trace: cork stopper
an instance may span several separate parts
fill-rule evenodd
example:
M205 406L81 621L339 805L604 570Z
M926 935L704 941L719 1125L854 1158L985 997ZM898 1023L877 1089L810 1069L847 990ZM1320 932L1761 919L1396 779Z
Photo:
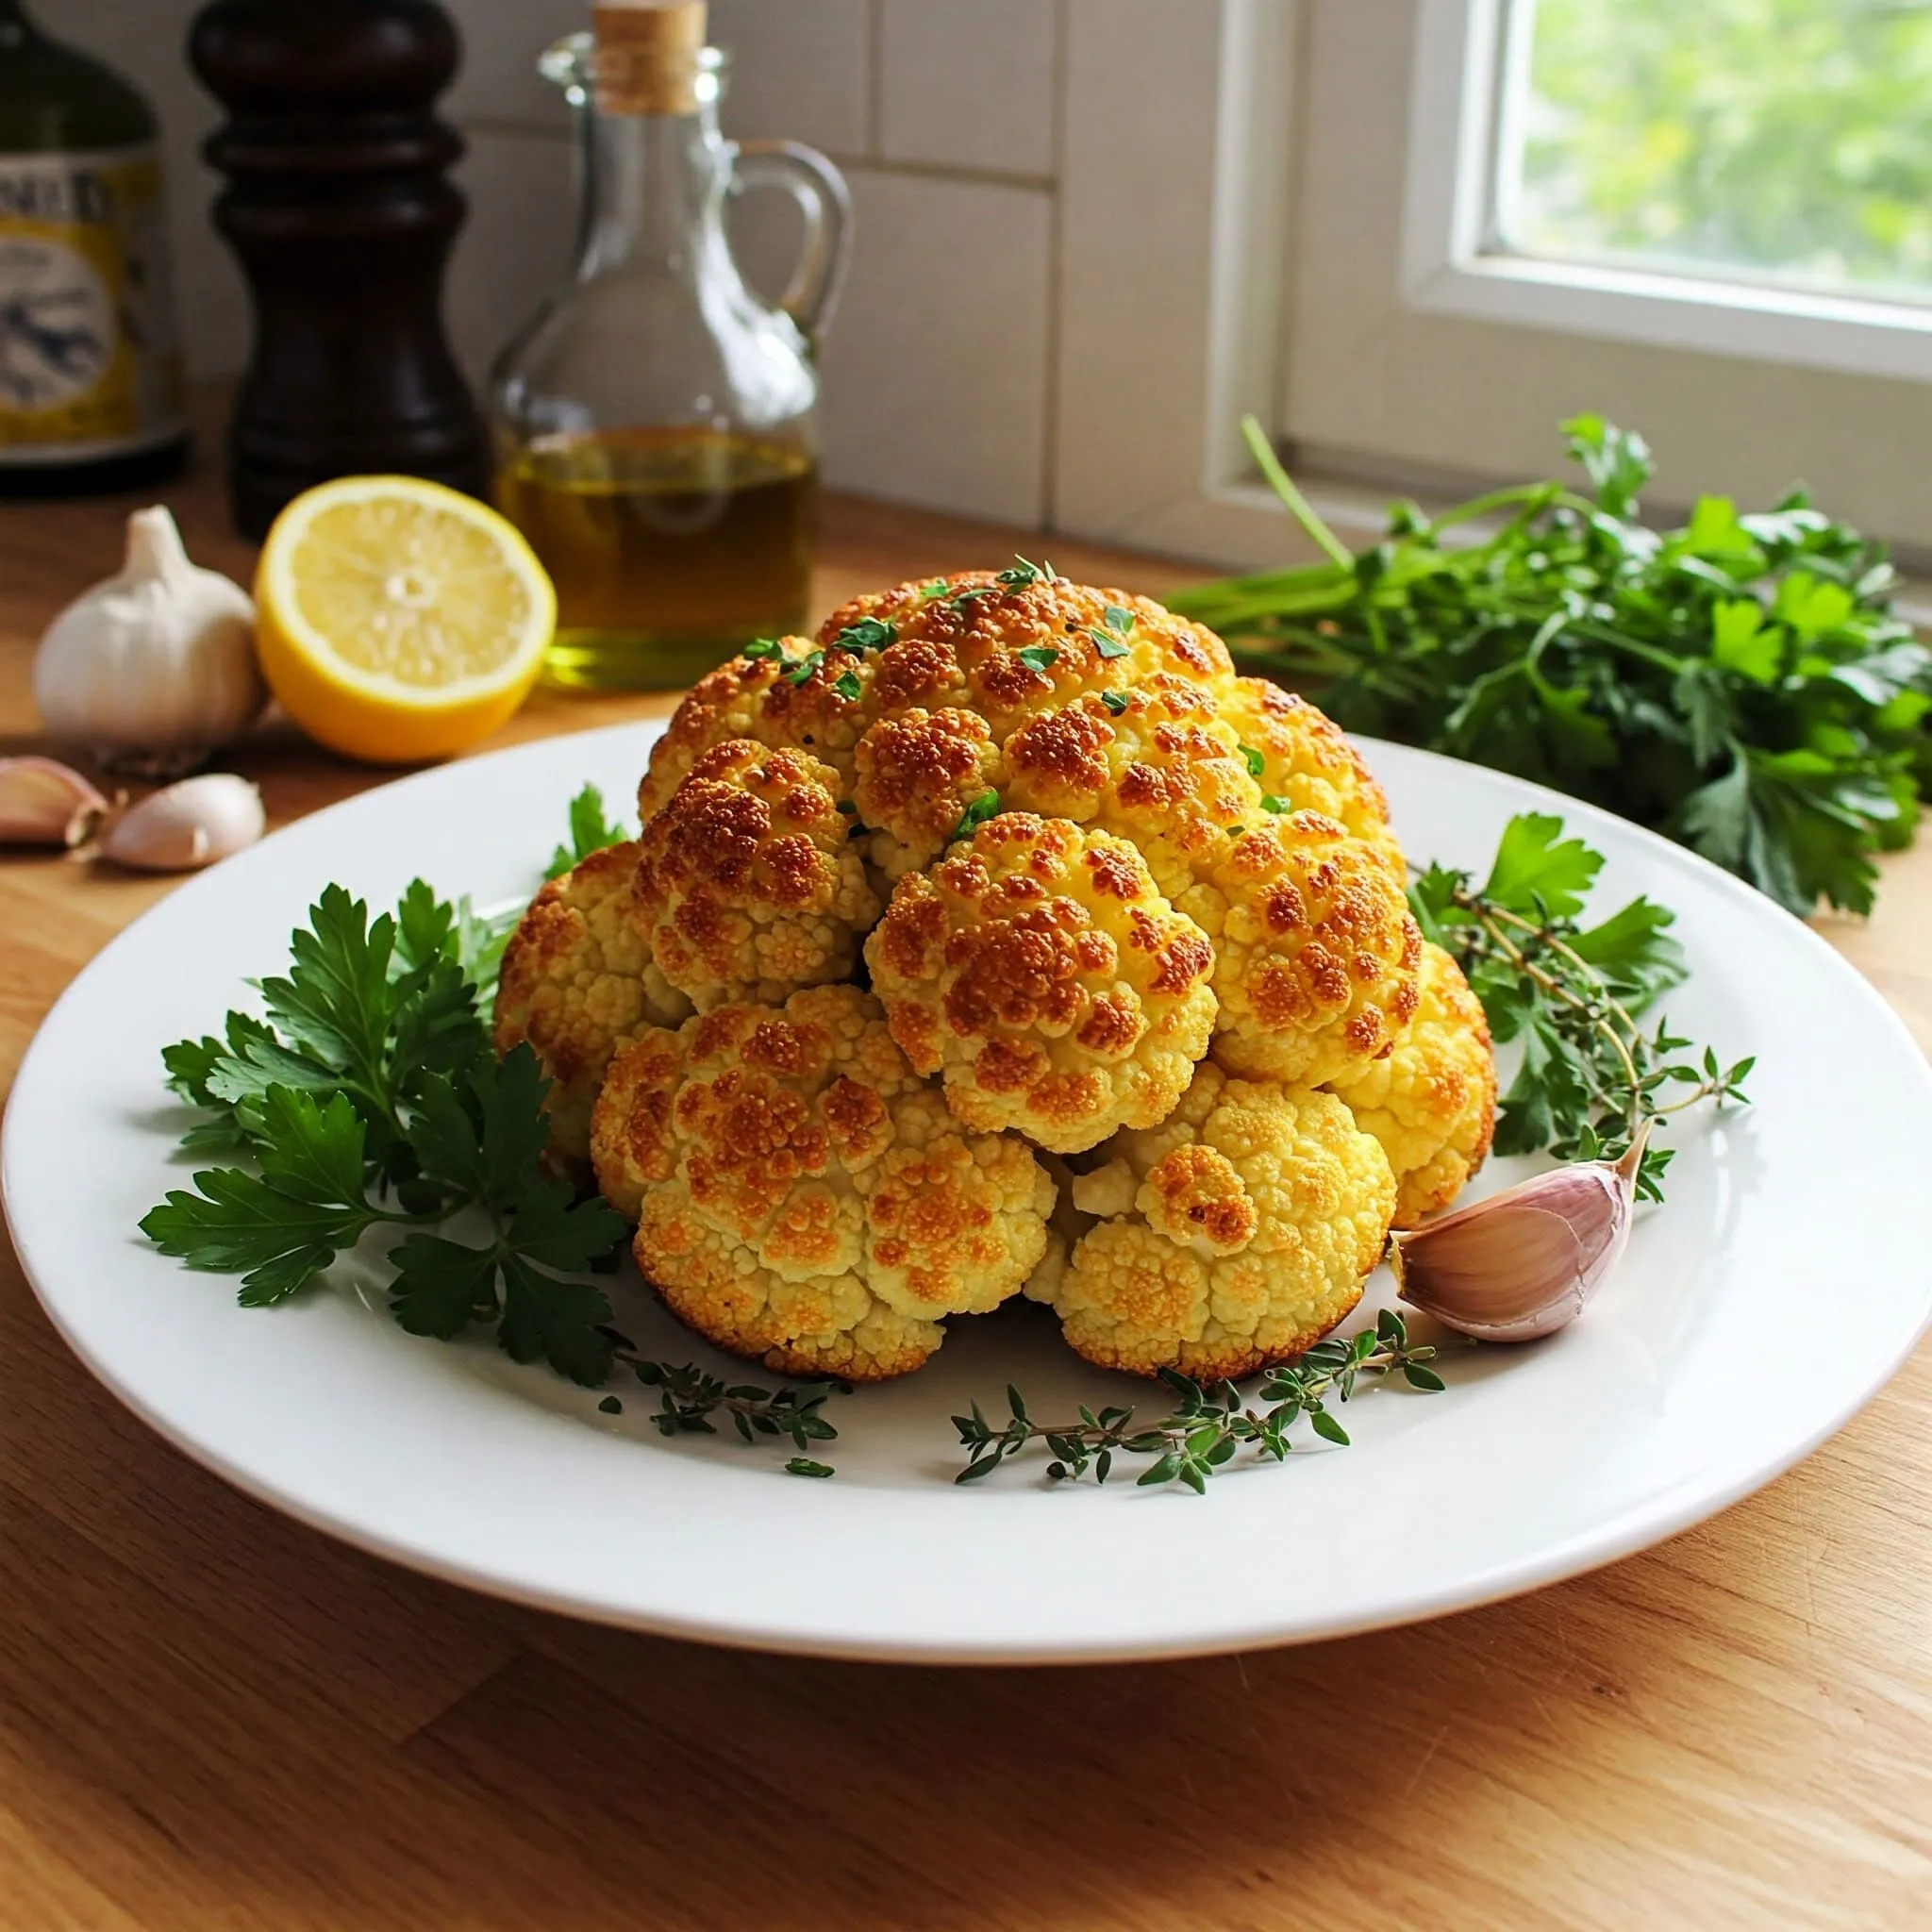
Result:
M598 0L593 8L596 105L602 113L643 115L681 115L697 111L697 58L706 45L708 0Z

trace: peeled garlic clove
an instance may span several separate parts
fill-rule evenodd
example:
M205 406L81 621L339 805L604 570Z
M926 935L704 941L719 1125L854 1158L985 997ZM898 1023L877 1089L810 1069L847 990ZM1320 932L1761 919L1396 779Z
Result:
M216 774L182 780L143 799L109 825L100 843L103 855L120 865L149 871L180 871L208 865L258 841L266 827L266 816L258 788L235 774Z
M87 778L64 764L42 756L0 758L0 842L73 847L90 837L108 809L108 800Z
M1391 1237L1391 1257L1401 1298L1460 1332L1485 1341L1524 1341L1549 1335L1574 1320L1624 1251L1633 1216L1636 1180L1648 1126L1619 1162L1578 1162L1535 1177L1433 1223Z
M33 677L35 701L49 732L91 745L108 769L150 776L174 776L189 770L247 728L265 705L266 688L255 659L253 599L238 584L190 562L171 513L159 507L136 511L128 518L125 568L89 590L54 619L38 648Z

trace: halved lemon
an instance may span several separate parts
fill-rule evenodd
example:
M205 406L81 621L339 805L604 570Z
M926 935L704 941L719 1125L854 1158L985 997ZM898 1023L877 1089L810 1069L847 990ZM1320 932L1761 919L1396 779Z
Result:
M404 762L444 756L485 739L514 713L539 675L555 626L556 594L546 573L516 528L491 508L441 485L406 475L343 477L310 489L285 507L268 534L257 575L258 641L264 675L291 719L320 742L360 760Z

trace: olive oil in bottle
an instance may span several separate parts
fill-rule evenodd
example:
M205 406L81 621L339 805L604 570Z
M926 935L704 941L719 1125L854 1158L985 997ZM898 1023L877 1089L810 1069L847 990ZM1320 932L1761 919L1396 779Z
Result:
M673 688L690 683L757 639L801 631L807 617L818 484L819 342L836 302L847 258L850 197L834 165L798 143L726 142L718 124L729 57L706 43L705 0L594 0L591 31L558 42L539 62L575 108L584 204L574 267L498 356L490 389L498 502L553 576L558 600L558 632L545 664L550 682L578 688ZM735 190L783 189L805 211L804 256L781 304L771 306L743 283L722 218Z
M708 429L631 428L540 438L510 454L497 474L499 505L526 538L557 586L558 628L545 669L551 681L571 686L650 688L687 684L755 639L798 631L805 623L817 495L817 466L808 452L787 441Z

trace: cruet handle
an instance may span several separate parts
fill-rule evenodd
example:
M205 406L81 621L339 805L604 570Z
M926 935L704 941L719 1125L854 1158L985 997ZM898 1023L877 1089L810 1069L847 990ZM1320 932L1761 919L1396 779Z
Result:
M779 303L815 351L830 323L844 282L851 254L852 208L849 188L841 172L828 158L806 144L783 141L749 141L737 144L733 192L758 187L777 187L791 194L806 218L804 251Z

